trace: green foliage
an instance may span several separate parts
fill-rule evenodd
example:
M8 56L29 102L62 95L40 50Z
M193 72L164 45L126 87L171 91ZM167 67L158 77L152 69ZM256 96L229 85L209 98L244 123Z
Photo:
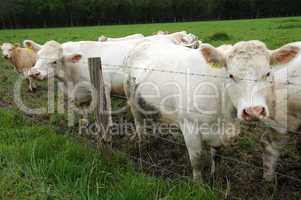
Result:
M170 199L216 199L216 195L207 187L199 186L184 180L176 182L167 182L160 179L149 177L136 173L129 165L125 165L122 157L117 156L110 161L103 158L100 152L92 150L82 143L79 143L70 138L58 135L52 130L46 127L37 125L33 125L25 120L20 119L21 123L17 126L13 125L19 115L15 113L0 109L0 122L1 126L0 131L0 199L71 199L157 199L161 198Z
M190 21L214 19L233 19L250 18L248 19L267 17L292 16L300 15L301 2L297 0L237 0L143 0L52 0L6 0L1 2L0 7L0 27L4 28L37 27L79 26L86 25L120 24L137 23L170 22Z
M146 35L150 35L158 30L162 30L172 32L184 30L191 32L198 36L200 40L207 40L214 45L220 45L226 43L234 43L243 40L250 40L255 39L263 41L271 48L277 48L287 43L300 40L301 28L297 22L301 21L300 17L295 17L291 18L281 18L252 20L235 20L223 21L201 22L177 23L154 24L140 25L101 26L90 27L80 28L82 27L72 28L60 28L38 29L29 29L31 30L21 29L12 31L8 30L0 30L0 43L6 42L19 43L26 39L32 39L39 43L43 43L50 40L55 40L59 42L88 40L97 40L98 36L105 35L112 37L119 37L137 33L142 33ZM217 33L224 33L228 35L222 38L214 36ZM7 78L0 74L0 80ZM8 70L12 69L7 65L3 65Z

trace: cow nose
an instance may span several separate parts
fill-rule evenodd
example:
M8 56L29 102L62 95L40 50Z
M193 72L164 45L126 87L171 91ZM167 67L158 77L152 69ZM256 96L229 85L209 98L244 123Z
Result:
M256 120L263 118L267 116L267 113L265 107L260 106L256 106L254 107L250 107L243 110L243 119L247 121L251 121Z
M8 56L6 55L2 56L6 59L8 59Z
M34 78L38 78L39 77L41 73L39 72L32 72L30 75L30 77Z

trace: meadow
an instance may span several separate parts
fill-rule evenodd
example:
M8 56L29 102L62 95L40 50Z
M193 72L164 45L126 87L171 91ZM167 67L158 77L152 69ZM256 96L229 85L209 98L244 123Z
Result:
M93 142L84 137L74 137L77 127L71 128L66 127L66 115L54 114L39 116L27 115L18 110L13 99L13 86L18 77L10 64L0 57L0 185L0 199L138 199L222 199L228 183L231 185L230 199L301 199L301 154L297 151L293 134L282 153L278 171L287 176L279 176L276 182L267 185L261 178L261 147L259 143L261 134L266 131L255 126L247 126L242 128L242 136L229 148L223 151L223 155L233 160L226 159L222 161L215 178L212 182L206 180L207 185L199 185L189 181L190 171L189 161L184 147L174 146L157 140L148 142L144 147L145 153L144 158L152 157L157 159L151 161L170 170L174 170L182 176L176 177L150 167L144 167L138 169L137 164L129 155L137 155L136 144L130 145L117 145L125 154L116 153L109 159L105 157L99 149L94 148ZM96 40L101 35L116 37L124 36L135 33L141 33L149 35L160 30L172 32L185 30L198 36L200 40L216 45L227 44L232 44L238 41L256 39L265 42L269 48L274 49L287 43L301 40L301 17L266 19L200 22L131 25L88 27L37 29L0 30L0 44L4 42L20 43L27 38L42 43L51 40L60 42L90 40ZM39 83L39 89L34 93L29 93L25 84L22 93L27 106L38 107L47 104L47 83ZM162 162L173 157L172 164ZM114 107L123 103L116 99ZM208 163L208 156L204 155L204 162ZM203 170L208 172L208 167Z

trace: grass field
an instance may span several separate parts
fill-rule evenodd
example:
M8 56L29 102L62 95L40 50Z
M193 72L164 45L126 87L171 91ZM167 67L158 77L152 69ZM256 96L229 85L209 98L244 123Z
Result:
M71 199L157 199L161 198L172 199L189 199L193 198L202 199L216 199L215 194L208 188L204 188L188 182L188 181L167 182L160 179L146 176L135 172L123 157L115 157L109 161L102 157L100 153L89 148L86 143L75 141L72 138L61 135L57 135L54 131L45 126L39 125L5 109L0 109L0 122L1 126L0 131L0 198L4 200L13 199L19 200L24 199Z
M13 86L18 76L10 65L0 57L0 199L109 199L220 199L219 191L225 191L226 177L231 180L231 198L248 199L301 199L301 182L280 176L277 185L265 184L261 179L261 169L252 166L261 166L259 137L263 130L252 127L244 127L242 136L228 149L223 154L244 162L251 163L251 165L242 165L229 161L223 161L212 189L206 186L197 186L186 179L168 178L158 175L157 171L147 170L135 170L136 166L124 156L117 154L109 161L98 151L92 148L89 141L83 138L75 138L71 136L77 129L67 128L65 116L56 114L41 116L28 116L20 112L16 107L13 100ZM167 24L133 25L90 27L46 29L0 30L0 42L21 42L26 39L31 39L38 42L43 43L49 40L56 40L60 42L87 40L95 40L101 35L116 37L123 36L134 33L141 33L148 35L159 30L164 30L172 32L183 30L196 34L200 40L216 45L232 43L243 40L259 39L263 41L271 48L277 48L286 43L301 40L301 17L285 18L250 20L222 21ZM162 151L166 152L166 157L171 156L175 159L173 164L165 164L167 168L176 169L181 174L190 175L190 168L185 148L156 144L157 150L149 151L147 156L161 157L157 161L162 161ZM301 180L301 157L295 147L293 139L284 150L279 168L280 172ZM47 97L47 87L45 83L39 85L37 93L28 93L25 85L23 88L23 95L27 105L38 107L45 104ZM173 148L167 152L165 148ZM131 149L130 154L136 154ZM116 101L116 106L120 103Z

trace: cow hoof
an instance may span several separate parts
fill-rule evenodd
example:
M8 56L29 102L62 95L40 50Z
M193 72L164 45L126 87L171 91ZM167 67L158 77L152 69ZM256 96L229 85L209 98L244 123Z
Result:
M215 174L211 174L209 180L210 185L212 185L213 186L215 182Z
M35 88L29 88L28 91L32 93L35 93L37 91L37 87L33 87Z
M102 138L104 143L107 144L111 144L112 142L112 136L110 135L106 135Z
M203 180L201 172L193 172L193 181L198 184L202 184L203 182Z
M270 174L265 174L264 173L263 178L266 182L272 182L275 178L275 176Z
M134 134L130 136L129 140L132 142L136 141L138 139L138 135L139 134L135 133Z

